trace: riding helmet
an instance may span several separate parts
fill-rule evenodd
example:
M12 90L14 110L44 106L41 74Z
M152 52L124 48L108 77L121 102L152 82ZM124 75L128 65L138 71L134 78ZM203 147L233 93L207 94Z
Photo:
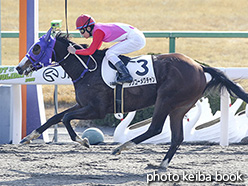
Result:
M87 27L95 24L95 20L89 15L85 14L83 14L79 16L76 21L76 29L80 29L79 30L83 28L87 28Z

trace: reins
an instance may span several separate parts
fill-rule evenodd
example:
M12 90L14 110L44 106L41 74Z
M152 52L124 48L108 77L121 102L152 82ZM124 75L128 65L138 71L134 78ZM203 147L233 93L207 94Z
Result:
M90 58L94 61L95 65L96 66L92 69L89 69L88 67L80 57L76 54L74 54L76 57L82 64L85 68L86 70L87 68L89 72L95 71L97 68L97 63L93 56L91 55L89 55L89 58ZM75 44L73 44L78 46L83 49L84 49L81 45ZM70 46L74 46L70 43L69 44ZM89 60L88 58L88 62L87 62L88 64Z
M84 70L79 77L75 80L73 80L73 83L75 83L81 79L88 71L91 72L95 71L97 68L97 63L95 59L94 60L93 56L89 55L89 57L86 64L85 63L77 54L74 54L76 57L81 63L85 68ZM88 66L90 59L92 59L94 61L95 65L96 66L92 69L89 69ZM82 48L83 49L84 49L81 45L73 44L76 45ZM74 46L70 43L69 44L70 46Z
M77 79L73 80L72 79L73 83L75 83L81 79L86 74L84 73L91 72L92 72L96 70L97 68L97 63L93 56L91 55L90 54L86 63L76 54L74 54L75 56L81 63L84 67L85 68L81 74ZM55 62L56 64L53 65L56 66L60 65L60 63L68 58L71 53L68 52L66 56L65 54L65 57L64 57L59 61L57 63L56 59L56 54L54 50L53 51L55 59ZM95 67L91 69L88 66L88 65L90 61L91 58L94 63L95 63ZM82 49L84 48L80 45L76 44L71 45L73 44L69 43L70 46L74 46L76 45L82 48Z

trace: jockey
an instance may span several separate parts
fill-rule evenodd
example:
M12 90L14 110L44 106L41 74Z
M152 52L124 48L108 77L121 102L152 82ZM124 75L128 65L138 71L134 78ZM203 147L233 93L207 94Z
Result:
M119 74L115 83L113 84L118 84L129 83L133 81L133 79L128 70L121 60L118 56L122 54L125 54L136 51L144 47L146 43L145 37L142 32L135 28L127 24L119 23L95 23L95 20L91 16L84 14L86 15L81 15L77 18L76 23L76 27L80 32L81 35L87 39L91 36L93 36L93 40L89 48L76 50L73 46L69 46L67 51L73 54L84 55L91 55L98 49L99 49L103 42L118 42L112 46L108 49L106 53L106 57L116 68Z

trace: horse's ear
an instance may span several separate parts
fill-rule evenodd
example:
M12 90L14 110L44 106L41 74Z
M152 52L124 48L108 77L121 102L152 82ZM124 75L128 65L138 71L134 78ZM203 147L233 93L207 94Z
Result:
M46 40L47 42L50 37L52 29L52 27L51 27L46 34L45 38L45 42Z

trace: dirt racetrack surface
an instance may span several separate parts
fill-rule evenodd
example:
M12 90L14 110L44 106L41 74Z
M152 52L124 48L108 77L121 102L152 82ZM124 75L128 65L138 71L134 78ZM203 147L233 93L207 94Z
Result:
M157 169L154 165L159 165L169 147L168 144L155 145L153 144L141 144L117 156L111 155L112 150L119 145L111 143L111 136L108 136L108 142L92 146L88 149L70 141L66 142L52 143L40 143L36 142L26 145L16 145L8 144L0 145L0 185L16 185L20 186L25 185L45 186L60 185L125 185L129 186L134 185L148 185L148 180L150 185L248 185L248 170L247 166L248 158L248 145L240 144L231 145L227 147L222 147L217 144L183 144L174 157L169 167L166 171Z

